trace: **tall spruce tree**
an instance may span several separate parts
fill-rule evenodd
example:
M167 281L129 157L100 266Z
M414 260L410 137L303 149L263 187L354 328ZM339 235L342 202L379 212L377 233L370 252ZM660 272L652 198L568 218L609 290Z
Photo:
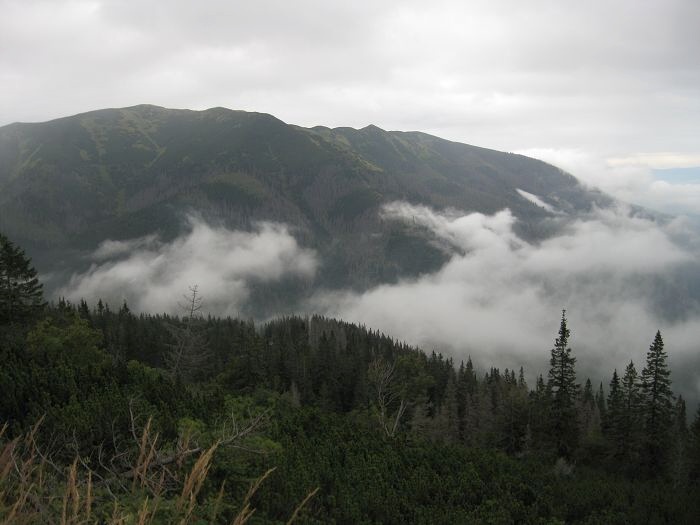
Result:
M664 350L664 344L659 330L654 339L648 351L646 365L641 374L641 383L643 407L644 448L645 462L650 472L655 473L664 465L670 444L670 428L672 424L674 415L673 396L671 389L670 372L667 365L667 355Z
M621 385L623 405L622 417L620 424L620 440L618 444L619 457L630 465L637 465L640 453L642 436L642 395L640 389L639 377L633 361L630 361L625 370Z
M550 366L547 385L551 400L550 420L551 434L557 453L568 458L576 448L578 437L578 426L576 406L577 392L575 366L576 358L572 356L572 351L569 345L570 331L567 326L566 311L563 309L558 336L551 351Z
M610 388L607 403L607 411L604 419L603 428L604 434L609 444L612 455L617 457L621 454L623 439L623 435L624 413L625 409L622 389L619 377L615 368L610 384Z
M601 418L601 423L605 418L607 410L602 380L599 384L599 388L595 399L596 405Z
M0 233L0 324L11 324L23 322L32 317L46 305L43 300L42 285L38 279L36 270L31 266L30 260L22 249L16 246L4 235Z

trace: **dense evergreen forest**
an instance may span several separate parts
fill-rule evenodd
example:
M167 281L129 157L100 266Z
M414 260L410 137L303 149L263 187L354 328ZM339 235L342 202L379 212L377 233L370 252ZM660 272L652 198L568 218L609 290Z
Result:
M428 354L366 328L320 317L280 319L260 325L240 319L204 317L198 288L186 292L181 316L134 314L127 305L45 303L36 273L22 250L6 238L0 240L0 523L697 523L700 516L700 410L688 420L682 397L674 395L661 333L651 334L646 363L623 363L602 383L578 378L565 311L551 349L543 341L543 356L550 356L550 369L529 386L523 370L490 368L482 373L470 361L457 363L437 353Z

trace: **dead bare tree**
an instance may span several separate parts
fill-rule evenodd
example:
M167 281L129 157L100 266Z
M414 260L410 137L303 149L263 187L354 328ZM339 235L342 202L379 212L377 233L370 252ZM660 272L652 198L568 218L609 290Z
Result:
M399 428L401 421L407 410L416 404L417 400L425 397L427 386L433 381L425 372L418 353L408 353L398 356L392 363L380 357L370 363L368 371L368 380L374 388L377 414L381 427L389 438L395 436Z
M408 407L408 402L402 388L397 384L396 377L396 362L390 363L381 357L369 363L368 378L375 390L379 421L382 428L388 437L393 437L396 433L400 421L405 411Z
M167 353L164 359L166 368L174 378L179 377L186 379L192 379L203 369L210 360L207 342L201 327L201 311L204 299L199 294L198 285L189 287L190 294L183 297L186 302L178 304L185 315L181 318L181 323L167 325L173 341L170 345L171 350Z

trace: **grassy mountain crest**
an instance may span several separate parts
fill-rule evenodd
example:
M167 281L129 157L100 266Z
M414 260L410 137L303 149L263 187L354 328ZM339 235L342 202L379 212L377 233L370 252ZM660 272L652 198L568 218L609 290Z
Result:
M518 189L532 193L562 212L573 214L613 202L606 196L582 187L575 178L550 165L527 157L452 142L418 132L389 132L372 125L361 129L291 126L270 115L217 108L200 111L166 109L143 104L128 108L99 110L42 123L10 125L0 128L0 229L26 247L43 272L75 264L75 255L95 248L104 239L124 239L158 232L166 240L181 232L184 212L195 211L208 220L234 228L246 229L259 219L290 223L301 244L318 250L325 263L320 278L323 285L360 287L436 269L446 258L415 229L382 221L378 210L387 202L402 200L434 207L491 213L507 207L519 218L519 234L531 239L547 236L549 212L519 195Z

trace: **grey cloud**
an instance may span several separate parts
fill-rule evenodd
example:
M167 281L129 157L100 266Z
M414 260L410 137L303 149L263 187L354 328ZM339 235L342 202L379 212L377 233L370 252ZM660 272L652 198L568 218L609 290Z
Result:
M312 278L316 272L317 262L314 252L300 247L285 225L261 222L253 232L230 231L223 228L214 228L195 218L190 218L190 232L169 243L161 243L155 236L127 241L107 241L92 255L97 262L85 273L73 275L68 284L55 294L76 301L82 298L93 300L99 298L118 303L125 300L136 311L159 312L177 312L180 296L192 285L197 285L206 302L206 310L211 313L226 315L236 315L249 296L251 284L255 282L273 282L289 276Z
M365 125L372 122L386 128L426 130L456 140L507 150L540 147L581 147L603 156L623 152L682 149L697 152L700 73L697 45L698 6L692 1L608 2L597 1L565 6L553 0L533 5L520 2L356 2L341 4L308 0L300 2L169 2L89 1L39 2L5 0L0 25L0 68L5 81L0 103L0 113L6 121L43 119L95 108L147 102L196 109L219 105L274 113L285 120L301 125Z

